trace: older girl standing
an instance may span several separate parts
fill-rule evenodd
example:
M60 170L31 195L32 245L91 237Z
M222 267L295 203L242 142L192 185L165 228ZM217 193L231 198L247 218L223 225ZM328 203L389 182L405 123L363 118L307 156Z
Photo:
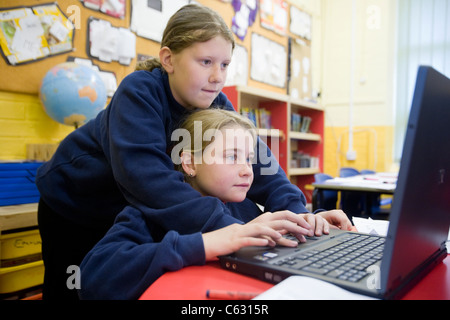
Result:
M232 105L221 91L225 83L227 67L231 60L234 44L233 35L221 17L213 11L203 6L189 5L179 10L169 21L164 32L158 61L154 60L145 69L132 73L123 80L107 108L94 119L69 135L61 143L53 158L39 169L36 180L41 196L38 213L38 218L42 241L42 250L45 269L43 297L58 299L77 298L77 292L67 287L68 269L71 265L79 266L86 253L100 240L112 225L117 214L129 206L144 213L151 223L166 231L174 230L182 234L210 231L240 222L218 198L203 196L184 182L182 174L173 169L173 163L167 151L171 144L170 135L187 113L197 108L204 109L216 105L232 111ZM288 210L297 213L306 213L304 194L288 181L281 168L273 175L265 176L259 174L262 166L258 163L254 166L255 178L252 188L248 194L249 198L265 206L268 211ZM160 214L155 210L176 206L173 215ZM336 219L342 224L347 223L340 214Z

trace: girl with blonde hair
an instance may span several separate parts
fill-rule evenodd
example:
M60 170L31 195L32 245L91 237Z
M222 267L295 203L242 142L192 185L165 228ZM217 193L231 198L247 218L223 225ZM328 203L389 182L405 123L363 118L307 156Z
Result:
M207 109L193 112L171 137L182 137L178 142L171 157L185 177L185 182L204 197L213 197L221 201L233 217L247 223L235 223L209 232L186 234L181 234L172 230L167 233L150 221L148 216L135 209L127 207L116 217L116 222L101 241L88 253L81 266L81 287L80 296L85 299L137 299L151 283L168 270L177 270L188 265L202 265L207 261L215 260L217 256L229 254L245 246L273 246L277 243L286 246L296 246L297 242L283 238L282 235L288 231L296 235L300 242L305 241L305 237L329 232L329 224L320 215L306 214L297 215L291 212L263 213L256 204L246 197L253 181L252 159L255 155L256 139L255 129L252 123L235 112L218 109ZM175 205L164 209L154 210L156 214L166 217L176 217L180 208Z

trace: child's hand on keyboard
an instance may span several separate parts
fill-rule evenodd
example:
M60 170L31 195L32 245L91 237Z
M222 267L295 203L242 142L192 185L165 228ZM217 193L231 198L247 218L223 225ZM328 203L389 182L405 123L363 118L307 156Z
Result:
M273 213L265 213L244 225L239 224L235 224L216 230L202 234L206 260L211 260L218 256L231 253L248 246L273 246L278 245L292 247L298 246L298 241L302 242L306 242L305 236L313 236L314 232L312 227L305 219L304 215L300 215L287 211L281 211ZM288 232L299 240L296 241L282 236Z
M314 228L308 223L303 214L296 214L290 211L284 210L286 211L271 212L267 212L259 216L253 220L248 223L263 223L268 224L269 222L272 227L283 235L289 233L296 237L300 242L306 242L305 236L314 236ZM282 238L277 241L277 244L285 246L289 246L294 247L299 243L296 241L290 240L286 238Z
M310 226L311 224L311 230L313 230L313 235L310 236L321 236L324 234L329 234L329 232L330 226L328 222L325 218L318 214L313 214L309 213L307 214L300 214L300 216L303 216L306 221L307 221Z
M316 214L316 216L318 215L322 217L326 220L327 220L331 228L337 228L342 230L351 231L353 226L352 225L352 224L345 213L341 210L332 210L330 211L323 211Z

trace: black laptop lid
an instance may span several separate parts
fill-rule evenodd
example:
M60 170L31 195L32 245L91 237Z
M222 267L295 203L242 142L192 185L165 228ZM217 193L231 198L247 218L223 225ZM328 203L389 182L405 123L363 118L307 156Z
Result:
M406 134L399 175L390 220L390 227L386 241L381 274L382 287L388 291L408 279L414 278L435 261L437 257L445 254L445 245L448 235L450 223L450 80L432 68L423 66L419 70Z

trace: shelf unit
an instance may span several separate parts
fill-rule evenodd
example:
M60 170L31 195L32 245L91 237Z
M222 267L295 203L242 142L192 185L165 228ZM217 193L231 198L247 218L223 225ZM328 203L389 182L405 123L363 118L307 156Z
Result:
M324 109L318 104L292 98L288 96L256 88L243 86L233 86L222 89L237 111L243 108L256 109L265 109L271 112L271 122L272 128L268 129L258 129L258 133L263 140L266 141L273 151L272 145L275 138L278 145L278 152L273 152L281 166L292 183L298 186L306 195L308 202L312 200L312 191L307 188L314 180L314 173L323 172L324 152L323 144L324 130ZM318 159L318 166L313 168L297 168L293 162L293 152L302 152ZM301 132L291 131L291 115L295 113L312 118L308 132Z

